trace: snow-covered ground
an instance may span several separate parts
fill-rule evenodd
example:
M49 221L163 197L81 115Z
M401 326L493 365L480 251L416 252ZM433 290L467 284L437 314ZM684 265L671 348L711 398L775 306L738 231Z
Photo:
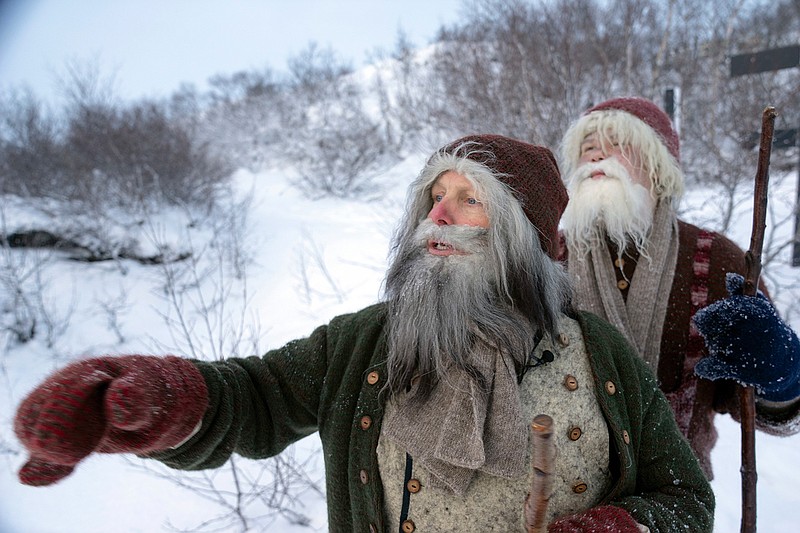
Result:
M38 488L22 486L15 475L25 456L11 429L14 412L21 398L47 374L73 358L108 353L188 353L188 346L176 327L161 267L110 263L83 264L51 258L43 272L46 300L58 310L53 317L70 321L50 349L40 339L11 349L0 362L0 458L0 533L64 533L190 531L244 531L243 523L232 520L202 525L229 512L219 501L210 500L163 477L167 469L144 470L147 461L121 456L92 456L79 465L72 475L54 486ZM369 203L339 200L308 201L287 184L287 175L276 169L255 174L242 171L235 176L238 190L253 197L246 250L253 255L247 271L247 292L242 291L241 279L212 276L200 283L208 297L228 290L227 307L217 311L222 320L207 323L184 320L193 329L200 353L224 354L228 350L266 349L307 334L336 315L361 308L378 300L390 238L403 206L407 185L422 165L425 156L419 154L388 170L379 180L387 187L380 201ZM800 520L800 492L795 489L800 475L800 436L777 438L758 433L758 528L764 532L795 531ZM720 437L713 454L717 507L715 532L738 532L740 519L739 426L728 417L716 417ZM312 489L298 494L299 502L293 510L310 518L309 526L293 525L289 517L276 515L257 503L243 507L250 531L326 531L325 499ZM311 436L286 452L299 462L310 460L308 475L321 486L324 475L317 436ZM183 227L174 217L152 224L151 233L179 245L188 243ZM749 237L749 215L743 213L734 229L734 239L746 248ZM242 325L245 333L238 345L228 327ZM213 480L217 487L231 487L225 470ZM709 206L694 192L694 208L698 213ZM207 248L203 260L212 266L215 248ZM262 462L243 462L245 470L257 470ZM782 195L793 197L793 181ZM197 479L203 474L187 473L183 479ZM16 259L33 252L14 251ZM197 229L195 245L201 243L202 235ZM781 273L797 277L797 270ZM799 330L796 316L792 327Z

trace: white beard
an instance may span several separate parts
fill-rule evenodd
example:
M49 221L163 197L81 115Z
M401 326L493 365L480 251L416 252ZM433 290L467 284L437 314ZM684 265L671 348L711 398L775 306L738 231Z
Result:
M633 183L626 169L613 158L596 163L587 163L577 168L568 178L569 201L562 218L562 225L567 242L583 257L591 248L601 245L607 237L615 244L621 253L629 244L633 244L640 253L646 254L645 246L652 223L655 209L655 201L646 187ZM590 176L596 170L601 170L607 175L603 178L593 180Z

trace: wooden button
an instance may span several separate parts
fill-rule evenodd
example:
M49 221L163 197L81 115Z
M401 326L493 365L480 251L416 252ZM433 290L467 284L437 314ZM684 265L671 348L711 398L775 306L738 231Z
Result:
M582 434L582 430L578 427L575 427L571 428L568 434L569 439L573 441L577 441L580 438Z
M616 386L611 380L605 382L605 388L606 392L610 395L614 395L616 392Z
M623 268L625 264L625 260L621 258L616 258L614 261L614 265L619 268Z
M379 380L379 375L377 371L373 371L368 374L367 379L368 384L373 385L375 385Z
M564 383L564 385L568 390L573 391L577 389L578 387L578 382L576 377L568 374L565 378Z
M623 439L625 443L626 444L630 444L630 437L628 432L626 431L628 430L623 430Z
M581 494L585 492L586 491L588 487L586 483L580 482L572 486L572 488L573 492L577 494Z
M568 346L570 342L569 337L565 333L561 333L560 335L559 333L559 343L563 346Z
M410 479L407 484L407 488L410 493L414 494L418 493L421 489L421 482L417 479Z
M623 279L618 281L617 285L620 290L624 290L628 288L628 281L627 281Z
M362 430L367 430L371 427L372 423L371 417L370 417L366 415L361 417L360 422L360 426Z
M369 481L369 475L367 471L362 469L359 473L359 477L362 484L367 484Z
M412 533L416 528L414 522L411 520L406 520L402 523L401 528L404 533Z

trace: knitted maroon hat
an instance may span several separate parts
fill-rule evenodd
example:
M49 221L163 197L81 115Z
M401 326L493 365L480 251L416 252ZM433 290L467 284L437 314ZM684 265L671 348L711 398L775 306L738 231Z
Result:
M666 147L676 160L680 162L679 145L679 138L677 133L673 128L669 116L654 103L648 100L637 97L621 97L608 100L587 110L584 114L606 110L620 110L635 116L646 124L658 134Z
M562 182L555 158L549 149L499 135L483 134L463 137L451 143L444 148L445 152L452 153L465 143L470 143L463 154L468 158L484 165L498 174L499 179L508 186L519 201L525 214L537 230L543 250L552 258L556 258L558 254L558 223L567 203L568 197L567 192Z

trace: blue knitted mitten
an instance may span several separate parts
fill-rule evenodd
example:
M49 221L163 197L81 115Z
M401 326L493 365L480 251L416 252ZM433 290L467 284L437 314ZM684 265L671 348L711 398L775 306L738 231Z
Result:
M755 297L742 295L744 280L740 274L727 273L726 284L730 296L716 302L697 312L693 319L695 325L705 340L710 355L697 363L694 373L708 380L731 379L748 386L753 386L760 397L770 401L779 402L792 400L800 396L800 340L787 324L779 317L774 307L760 291Z

